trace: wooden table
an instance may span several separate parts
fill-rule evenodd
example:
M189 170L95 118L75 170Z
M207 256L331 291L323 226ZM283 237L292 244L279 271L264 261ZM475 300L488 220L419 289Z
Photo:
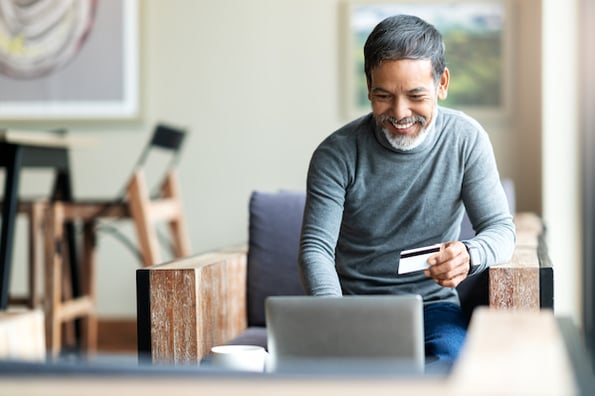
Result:
M20 172L24 167L34 167L53 168L57 174L51 199L72 200L72 187L68 149L74 144L79 144L80 140L74 140L63 133L50 133L9 130L0 130L0 165L6 169L2 210L2 224L0 234L0 310L7 309L8 303L10 280L18 199ZM78 280L77 266L75 260L71 260L73 287L73 292L76 296L78 289ZM71 223L66 230L69 240L74 241L74 229ZM75 258L75 243L68 243L69 249L71 249L69 257Z
M559 323L550 310L524 312L520 311L499 311L481 308L473 318L467 341L462 354L449 375L439 376L414 376L408 377L325 375L278 376L267 374L241 374L188 370L189 366L178 366L167 373L164 366L156 365L130 372L121 366L97 366L96 371L76 372L71 370L47 372L38 369L20 373L3 371L0 363L0 388L6 395L87 395L124 394L161 396L165 394L186 395L301 395L339 395L343 396L368 394L379 395L438 395L442 396L511 395L528 396L593 395L593 372L587 361L576 358L586 354L580 344L573 349ZM570 338L577 339L577 331Z

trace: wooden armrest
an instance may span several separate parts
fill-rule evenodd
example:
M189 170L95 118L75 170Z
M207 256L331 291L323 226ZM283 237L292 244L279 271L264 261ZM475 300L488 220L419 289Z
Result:
M517 240L513 256L509 262L501 265L489 267L489 305L494 308L501 309L518 309L539 310L542 304L541 300L540 259L539 254L541 250L545 251L543 238L544 229L541 219L533 213L517 213L515 217Z
M148 358L153 362L174 364L197 363L208 354L212 346L228 342L246 328L246 247L238 247L201 254L137 270L137 317L139 354L141 358Z

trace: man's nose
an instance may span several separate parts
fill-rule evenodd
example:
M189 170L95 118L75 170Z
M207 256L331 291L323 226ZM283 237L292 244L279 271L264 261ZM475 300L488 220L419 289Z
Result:
M410 108L409 103L407 100L400 98L396 98L394 101L392 108L393 113L393 117L394 117L398 120L411 116L411 112Z

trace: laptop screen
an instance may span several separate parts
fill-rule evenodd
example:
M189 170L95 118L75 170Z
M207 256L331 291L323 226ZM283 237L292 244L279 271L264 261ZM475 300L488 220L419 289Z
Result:
M278 372L321 372L396 373L422 373L424 369L423 303L421 297L417 295L385 296L369 296L320 297L304 296L279 296L269 297L266 302L267 337L269 356L267 363L267 371Z

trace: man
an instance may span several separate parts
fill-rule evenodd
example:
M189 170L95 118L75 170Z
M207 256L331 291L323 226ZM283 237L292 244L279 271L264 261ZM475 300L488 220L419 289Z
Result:
M365 70L372 113L349 123L326 138L313 153L308 173L307 196L300 250L300 267L305 288L309 294L320 296L351 294L419 294L423 297L426 355L448 363L454 361L464 340L467 325L455 287L468 276L481 272L490 265L507 261L512 256L515 240L515 231L488 136L478 123L461 112L438 106L438 99L446 99L450 76L445 64L445 50L442 36L433 26L414 16L400 15L385 19L375 27L364 45ZM400 251L431 245L441 242L442 250L428 258L428 270L398 275ZM457 241L465 206L477 234L473 239Z

